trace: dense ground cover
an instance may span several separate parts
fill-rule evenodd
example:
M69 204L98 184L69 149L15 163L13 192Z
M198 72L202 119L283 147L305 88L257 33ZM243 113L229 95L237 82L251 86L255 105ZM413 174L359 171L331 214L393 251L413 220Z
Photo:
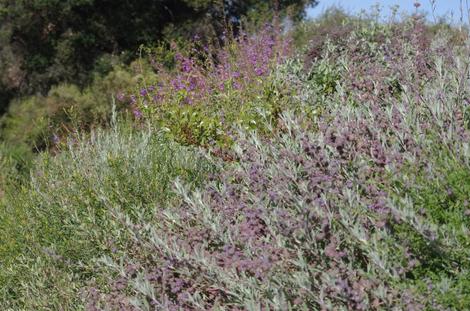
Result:
M60 137L51 150L35 158L29 175L23 178L5 177L5 192L0 212L0 305L3 309L48 310L387 310L462 310L470 308L470 210L469 51L466 32L443 25L427 25L419 15L396 22L384 23L334 14L299 27L292 40L274 23L253 35L243 34L237 39L227 37L223 46L197 49L197 41L174 54L174 67L159 64L155 49L141 64L148 72L115 96L133 115L112 118L110 128ZM307 38L315 38L301 49L294 49L291 41L302 42ZM14 171L15 159L4 157L2 164Z

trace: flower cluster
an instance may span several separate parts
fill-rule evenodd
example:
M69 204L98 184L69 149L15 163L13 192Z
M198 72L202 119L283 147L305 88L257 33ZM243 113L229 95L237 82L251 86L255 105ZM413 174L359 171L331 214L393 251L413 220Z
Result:
M145 81L136 94L131 94L126 97L122 92L117 98L122 101L129 101L136 116L141 116L143 110L148 110L149 106L154 108L171 103L176 103L182 105L209 105L221 95L236 92L237 94L252 93L265 77L271 74L276 65L283 62L290 53L290 41L280 35L278 30L268 24L263 30L254 35L242 33L236 38L225 37L221 48L207 47L199 48L202 44L198 42L193 43L195 47L185 51L178 51L177 44L172 44L171 48L175 51L175 68L169 70L159 63L152 61L156 71L156 76L150 81Z

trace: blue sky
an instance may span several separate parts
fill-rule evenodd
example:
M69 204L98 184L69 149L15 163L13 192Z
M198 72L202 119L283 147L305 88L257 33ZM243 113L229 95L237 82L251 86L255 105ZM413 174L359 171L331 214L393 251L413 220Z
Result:
M308 10L309 17L314 17L320 15L327 8L334 5L338 5L347 11L352 13L359 12L363 9L369 10L374 4L380 4L383 8L383 15L386 16L391 13L390 7L394 5L400 5L400 11L412 12L416 11L414 6L415 0L335 0L319 0L319 4L317 7ZM436 16L442 16L447 15L450 19L452 11L454 14L453 18L454 22L459 22L461 14L460 6L461 0L436 0ZM432 12L430 0L420 0L421 6L420 11L429 13L429 15L432 19L431 11ZM465 12L466 1L470 5L470 0L463 0L464 10Z

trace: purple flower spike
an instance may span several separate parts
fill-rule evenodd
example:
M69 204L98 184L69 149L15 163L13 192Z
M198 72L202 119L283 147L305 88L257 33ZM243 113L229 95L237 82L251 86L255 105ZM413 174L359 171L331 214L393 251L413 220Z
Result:
M264 74L264 70L261 68L256 68L255 71L256 75L259 76L263 76Z
M136 104L137 100L135 95L132 95L130 96L131 104Z
M142 118L143 115L140 109L136 108L135 107L132 111L134 116L138 119Z
M118 101L123 102L125 98L125 94L123 92L119 92L116 97L118 100Z

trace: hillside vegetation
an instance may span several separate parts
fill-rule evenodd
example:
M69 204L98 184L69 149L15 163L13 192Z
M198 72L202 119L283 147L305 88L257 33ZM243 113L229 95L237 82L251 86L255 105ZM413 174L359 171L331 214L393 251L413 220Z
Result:
M171 45L171 52L162 47L142 49L142 58L127 67L117 65L104 77L98 77L84 91L65 84L51 89L47 95L39 95L17 102L4 120L7 138L0 148L2 200L0 206L0 309L4 310L470 310L470 69L468 31L442 23L430 24L419 14L380 23L373 17L353 17L333 9L317 20L302 23L289 31L283 31L278 20L235 37L228 33L215 43L194 39ZM38 146L36 155L23 151L33 144ZM24 143L12 148L15 138ZM44 123L30 123L43 117Z

